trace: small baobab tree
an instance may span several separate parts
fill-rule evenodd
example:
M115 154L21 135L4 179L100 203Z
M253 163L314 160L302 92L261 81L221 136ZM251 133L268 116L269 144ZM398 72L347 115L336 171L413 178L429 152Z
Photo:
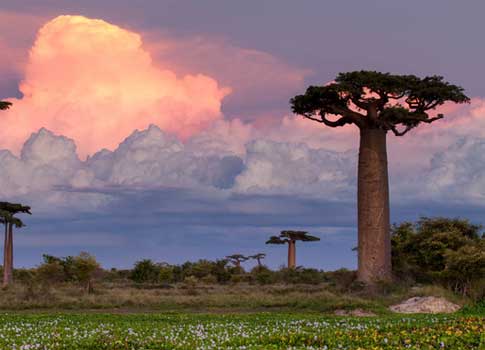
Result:
M286 230L281 232L279 236L271 236L269 240L265 244L288 244L288 268L294 269L296 266L296 241L302 241L306 242L311 241L318 241L321 239L314 236L308 235L307 231L296 231Z
M3 279L3 287L7 286L13 282L13 227L21 228L26 225L18 218L14 216L19 213L24 213L31 214L29 206L24 206L18 203L0 202L0 223L3 223L5 226L4 249Z
M265 258L266 256L266 254L264 253L259 253L254 255L248 256L248 258L257 260L258 266L258 268L260 268L264 265L262 265L261 260Z
M356 71L345 73L339 73L334 82L323 86L310 86L304 94L296 96L290 101L293 112L327 127L341 127L352 124L358 127L360 134L360 145L359 149L357 202L358 212L358 280L371 284L379 280L391 280L391 254L388 174L386 139L388 131L397 136L402 136L423 123L429 124L443 118L442 113L430 117L429 112L446 102L465 103L470 101L461 87L448 83L440 76L430 76L422 78L412 75L396 75L371 71Z
M9 108L13 104L7 101L1 101L0 99L0 110L5 110Z
M250 258L240 254L234 254L232 255L226 256L225 258L231 262L236 268L240 269L241 267L241 262L247 261Z

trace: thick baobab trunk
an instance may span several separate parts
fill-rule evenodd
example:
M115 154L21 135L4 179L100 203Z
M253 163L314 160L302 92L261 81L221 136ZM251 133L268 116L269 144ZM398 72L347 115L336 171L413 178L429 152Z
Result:
M296 267L296 241L294 240L289 240L288 243L288 268L293 269Z
M379 129L365 128L360 130L360 143L358 169L358 280L371 284L379 280L391 280L391 254L390 231L389 196L386 139L386 131Z

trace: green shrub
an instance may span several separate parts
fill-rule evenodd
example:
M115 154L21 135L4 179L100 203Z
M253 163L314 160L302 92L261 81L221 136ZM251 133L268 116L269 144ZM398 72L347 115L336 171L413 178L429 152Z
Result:
M471 293L481 294L481 286L477 281L485 278L485 238L481 233L481 227L471 224L468 220L458 219L439 218L422 218L415 224L407 222L400 225L394 225L392 229L392 261L394 274L402 281L415 281L421 283L440 283L456 292L471 296ZM479 284L475 289L471 286Z
M160 266L154 263L149 259L145 259L135 263L135 265L130 275L130 279L138 283L156 283L159 281L160 273Z
M285 268L281 269L278 274L281 281L288 284L318 284L324 281L325 277L324 278L324 273L318 270L314 269L309 269L298 267L294 269Z
M251 270L251 275L252 275L255 282L261 285L266 285L274 283L278 280L276 274L265 266L257 266Z
M343 292L350 291L357 289L361 289L358 283L356 283L357 275L356 271L352 271L344 268L325 273L326 280L330 283L330 285L334 287L338 290Z
M99 270L100 266L95 257L86 252L81 252L79 255L73 258L73 274L77 281L83 285L88 293L92 291L92 282L96 272Z
M57 283L64 282L66 278L65 272L63 267L59 261L54 261L49 263L45 263L39 266L36 270L35 276L38 281L42 284L52 285Z
M173 282L174 277L173 268L172 266L168 265L164 266L160 266L159 271L159 276L158 280L161 282L165 283L169 283Z

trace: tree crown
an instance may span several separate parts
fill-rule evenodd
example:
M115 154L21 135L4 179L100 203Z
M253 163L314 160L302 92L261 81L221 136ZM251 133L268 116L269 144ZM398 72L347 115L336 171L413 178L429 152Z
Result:
M292 98L290 102L293 112L330 127L337 127L349 124L354 124L361 128L378 128L386 131L390 130L397 136L402 136L421 123L430 123L443 117L442 113L430 118L428 112L448 101L456 103L467 103L471 100L464 94L464 88L448 83L440 76L430 76L422 78L412 75L396 75L371 71L356 71L346 73L339 73L334 82L324 86L309 86L304 95L298 95ZM336 120L329 120L327 115L336 115L340 117ZM404 126L402 130L397 129Z
M18 203L0 202L0 224L11 224L18 228L24 227L25 225L23 221L15 216L15 214L20 213L24 213L31 214L30 206L24 206Z
M12 103L5 101L0 101L0 110L5 110L9 108L12 104Z
M19 203L1 202L0 203L0 210L3 211L7 212L13 215L17 214L18 213L26 213L31 215L31 207L29 206L25 206Z
M249 259L249 257L247 257L241 254L235 254L227 256L226 255L226 259L228 259L234 261L245 261Z
M308 232L304 231L296 231L286 230L281 232L279 236L271 236L269 240L265 242L267 243L265 244L284 244L289 242L298 240L303 241L317 241L321 240L318 237L309 235Z

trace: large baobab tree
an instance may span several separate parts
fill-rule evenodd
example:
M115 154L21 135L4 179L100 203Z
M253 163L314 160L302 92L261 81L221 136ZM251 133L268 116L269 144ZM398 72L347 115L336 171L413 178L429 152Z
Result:
M271 236L269 240L265 244L288 244L288 268L294 269L296 266L296 241L305 241L303 242L312 241L318 241L321 239L314 236L308 235L308 233L304 231L294 231L286 230L281 232L279 236Z
M352 124L358 127L360 132L360 142L358 166L358 279L364 282L372 283L378 280L389 280L391 276L391 260L388 173L386 141L388 131L397 136L402 136L422 123L428 124L443 118L442 113L430 117L429 112L448 101L456 103L466 103L470 100L464 93L463 88L446 82L439 76L420 78L413 75L396 75L371 71L355 71L338 75L334 82L324 86L310 86L303 95L296 96L290 100L293 112L328 127L339 127Z
M14 216L19 213L24 213L31 214L29 206L24 206L18 203L0 202L0 223L3 223L5 226L4 249L3 279L3 287L7 286L13 282L13 227L21 228L26 225L18 218Z

